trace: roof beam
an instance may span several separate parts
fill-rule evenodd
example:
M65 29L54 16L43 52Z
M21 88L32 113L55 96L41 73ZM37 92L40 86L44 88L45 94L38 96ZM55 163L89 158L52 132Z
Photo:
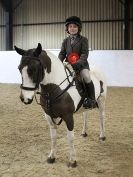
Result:
M1 4L2 4L4 9L6 10L4 11L9 11L11 7L10 6L11 2L12 4L12 0L0 0Z
M125 0L124 7L124 49L127 50L129 49L130 33L130 26L129 28L130 22L129 23L130 13L130 0Z
M3 6L4 10L5 8L6 23L5 21L6 25L6 50L12 50L13 44L13 28L12 30L13 26L13 11L12 4L12 0L1 0L1 2Z

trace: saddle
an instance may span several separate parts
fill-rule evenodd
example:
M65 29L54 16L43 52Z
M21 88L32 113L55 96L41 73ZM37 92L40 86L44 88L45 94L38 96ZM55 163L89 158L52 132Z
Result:
M98 106L97 102L93 102L93 100L91 100L91 92L89 96L88 91L88 86L81 77L78 71L76 72L75 72L74 76L73 76L71 68L68 68L66 65L65 67L66 71L67 69L66 74L67 72L68 71L70 75L74 77L75 85L77 90L81 97L81 99L77 109L79 109L79 108L83 103L83 108L84 106L87 110L87 108L92 108L90 109L94 108L98 107ZM100 81L100 95L103 91L103 83L104 82ZM93 92L92 95L94 94Z

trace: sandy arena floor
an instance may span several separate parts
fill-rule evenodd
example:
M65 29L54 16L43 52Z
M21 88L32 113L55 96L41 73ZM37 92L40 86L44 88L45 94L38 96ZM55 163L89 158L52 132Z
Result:
M78 167L74 169L67 167L69 149L66 136L66 130L64 122L59 126L58 130L57 149L58 147L56 163L52 165L46 163L47 156L50 150L50 139L49 128L46 121L43 117L43 113L41 107L34 101L31 105L25 106L19 99L20 90L19 85L11 84L0 84L0 177L132 177L133 175L133 88L108 88L108 92L106 104L106 141L104 142L99 141L99 119L97 110L90 111L90 116L88 119L88 124L89 128L88 133L88 137L84 138L80 136L82 128L82 119L81 114L75 115L75 147L77 154Z

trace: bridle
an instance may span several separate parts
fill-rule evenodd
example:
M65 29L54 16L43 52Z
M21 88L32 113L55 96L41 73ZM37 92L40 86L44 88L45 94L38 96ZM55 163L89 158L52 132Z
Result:
M39 83L35 83L35 87L31 88L33 87L27 87L23 86L23 82L20 86L21 89L29 91L34 91L38 89L39 85ZM33 57L29 60L34 60L38 61L41 66L41 62L39 58L37 57ZM23 56L24 59L29 59L30 56Z
M20 87L21 89L29 91L34 91L38 89L37 83L36 86L32 88L30 87L26 87L22 85L24 84L21 84Z
M73 75L73 79L71 82L69 79L70 75L72 78L73 73L70 71L68 67L65 67L65 71L67 76L58 86L58 87L63 84L67 79L69 83L68 85L61 93L51 100L49 97L49 95L48 97L49 93L46 93L47 97L46 95L46 99L50 100L49 102L52 103L56 102L56 100L64 94L73 84L75 79L74 80L74 76ZM23 82L20 86L21 89L29 91L35 91L39 88L39 84L41 83L35 83L35 87L31 88L33 87L29 87L23 86ZM29 60L35 60L39 62L41 66L41 60L40 62L39 58L35 57L33 57ZM40 102L39 104L36 97L36 93L42 95L44 95L40 92L38 90L35 94L35 96L37 104L41 105L42 106ZM29 59L30 56L23 56L23 59ZM50 93L55 92L56 89L55 89L51 91L52 92ZM69 74L68 74L66 70L68 70ZM49 105L46 107L49 108Z
M41 107L45 107L45 109L50 110L52 113L52 110L51 105L55 103L56 103L56 102L70 87L74 85L75 77L74 77L72 72L70 72L70 71L67 67L67 69L69 73L69 75L67 72L65 67L65 71L67 76L58 86L59 87L61 85L67 80L69 83L65 89L59 94L54 97L55 98L50 98L50 96L49 96L52 91L53 92L55 92L56 89L52 90L51 91L50 93L47 93L43 94L40 92L39 91L35 92L35 99L37 104L43 106ZM29 91L35 91L39 88L39 84L41 83L35 83L35 87L31 88L32 87L27 87L23 86L23 82L20 86L21 89ZM44 98L46 102L46 105L45 106L40 103L37 101L37 97L36 94L41 94L39 95L43 97L41 98ZM62 119L60 120L58 124L55 124L57 123L53 120L55 119L51 117L54 124L59 125L61 124L62 120ZM35 58L41 65L41 61L36 57L32 57L33 61ZM69 80L70 75L72 77L73 77L72 81ZM24 56L25 59L30 57L28 56Z

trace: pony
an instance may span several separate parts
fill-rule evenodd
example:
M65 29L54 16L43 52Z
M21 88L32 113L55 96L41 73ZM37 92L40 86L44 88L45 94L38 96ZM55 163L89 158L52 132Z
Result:
M69 144L70 150L70 158L68 163L68 167L77 167L76 155L74 145L74 121L73 114L82 109L84 123L83 121L82 137L87 137L87 125L88 109L84 109L82 105L82 98L77 89L75 84L74 75L69 74L68 70L66 70L62 62L55 55L48 51L42 50L42 46L39 42L37 48L26 50L14 46L16 52L22 56L18 68L21 74L22 80L20 98L23 103L27 104L31 104L35 96L36 99L36 93L40 94L40 101L39 103L44 111L45 117L48 122L50 128L51 142L51 150L48 156L47 161L49 163L55 163L56 149L57 125L61 124L62 120L66 123L67 131L67 136ZM107 88L106 81L104 75L99 72L94 68L90 69L91 78L94 84L95 90L95 96L97 103L97 107L99 111L100 123L100 139L105 141L105 129L104 127L105 109L106 92ZM40 91L39 93L38 88Z

